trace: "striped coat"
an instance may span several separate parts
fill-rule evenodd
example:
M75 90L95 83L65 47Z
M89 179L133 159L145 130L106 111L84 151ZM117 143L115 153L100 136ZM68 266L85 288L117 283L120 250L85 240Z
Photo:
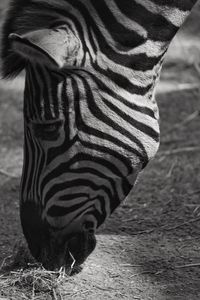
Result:
M196 0L32 0L13 0L4 25L2 43L3 75L8 78L18 75L23 69L27 70L24 97L24 164L21 187L20 207L22 227L32 253L45 267L54 269L63 265L69 266L80 265L95 247L95 231L126 197L133 186L139 173L155 155L159 146L159 115L154 93L164 57L170 42L196 2Z

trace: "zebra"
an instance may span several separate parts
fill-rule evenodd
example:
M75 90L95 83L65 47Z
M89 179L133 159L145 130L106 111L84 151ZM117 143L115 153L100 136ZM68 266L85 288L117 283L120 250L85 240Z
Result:
M95 232L127 196L134 185L138 176L148 163L155 155L159 147L160 136L159 127L159 113L155 97L155 89L167 49L174 36L198 0L24 0L11 0L2 31L2 73L4 78L14 78L25 68L24 111L24 161L20 192L20 213L22 228L32 255L48 269L56 270L63 266L73 270L82 264L95 248L96 243Z

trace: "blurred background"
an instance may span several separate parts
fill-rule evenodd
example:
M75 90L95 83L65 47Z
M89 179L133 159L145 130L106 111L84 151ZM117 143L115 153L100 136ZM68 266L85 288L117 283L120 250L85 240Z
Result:
M88 289L86 295L77 296L72 299L116 299L195 300L200 300L200 181L200 52L200 1L171 44L164 65L160 82L157 88L157 100L159 104L161 123L161 146L156 158L152 161L144 172L130 197L114 214L99 232L97 250L89 259L87 266L81 274L76 277L76 282ZM23 239L20 226L18 213L19 185L22 166L23 126L22 104L23 96L24 79L23 74L14 81L0 80L0 261L10 254L16 241ZM13 299L14 289L5 291L0 281L0 295L6 297L1 299ZM0 0L0 25L2 24L8 0ZM43 294L38 293L38 299L52 299ZM98 290L97 283L105 288ZM133 269L132 265L141 267ZM27 295L23 289L23 295Z

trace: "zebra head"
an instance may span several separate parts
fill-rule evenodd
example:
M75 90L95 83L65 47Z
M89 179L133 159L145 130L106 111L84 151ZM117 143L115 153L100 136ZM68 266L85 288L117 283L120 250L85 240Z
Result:
M15 76L25 68L26 74L24 97L24 164L21 185L20 210L22 227L32 253L46 268L54 269L66 266L80 265L94 249L96 244L95 231L126 197L135 183L138 174L159 149L159 133L158 110L154 95L155 81L158 77L163 58L166 51L166 42L171 38L170 34L176 31L177 27L157 16L155 8L145 1L140 5L137 1L119 0L92 1L54 0L13 0L11 9L4 26L2 44L3 73L5 77ZM145 24L139 21L143 14L145 18ZM161 31L157 29L164 23Z
M96 244L95 233L98 228L128 194L137 176L140 166L140 151L135 149L135 138L128 134L133 142L133 146L120 140L122 133L109 125L108 117L101 112L97 104L102 98L97 85L99 74L87 63L87 59L81 39L78 38L78 34L68 27L62 25L48 29L41 29L23 34L11 33L9 37L11 48L17 59L22 59L25 65L26 73L24 97L24 165L21 183L20 212L23 231L32 254L39 261L48 269L58 269L62 266L69 268L81 265L88 256L94 249ZM134 170L132 165L139 166Z
M105 178L99 177L94 184L94 177L98 178L95 162L95 150L91 143L87 148L86 143L79 134L80 102L85 100L81 97L77 82L82 76L78 77L76 70L76 65L82 57L82 46L80 41L69 28L59 26L55 28L33 31L23 35L15 34L10 34L9 38L13 52L26 61L26 79L24 97L24 164L21 185L21 200L20 208L22 228L33 256L47 268L56 270L62 266L70 267L82 264L86 258L94 249L96 244L95 231L105 218L103 204L106 196Z

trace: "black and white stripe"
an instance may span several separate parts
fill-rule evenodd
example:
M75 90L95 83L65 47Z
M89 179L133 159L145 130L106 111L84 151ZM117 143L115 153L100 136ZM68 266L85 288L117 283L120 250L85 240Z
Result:
M22 69L26 68L26 81L24 103L25 137L24 152L24 166L21 189L21 210L29 204L38 209L37 214L42 221L55 230L63 230L69 234L73 231L73 223L83 224L81 220L90 220L94 229L99 226L127 196L134 184L138 174L155 155L159 146L159 117L157 105L154 98L154 90L168 45L196 1L191 0L63 0L13 0L4 26L2 55L4 77L16 76ZM22 54L30 45L29 35L33 32L41 30L48 36L70 34L71 40L66 49L66 57L55 66L50 58L56 43L46 53L50 62L45 58L45 53L38 59L31 50L28 54ZM10 33L14 33L15 42L20 44L20 37L26 37L26 46L13 46L13 39L8 38ZM22 212L23 216L29 212Z

